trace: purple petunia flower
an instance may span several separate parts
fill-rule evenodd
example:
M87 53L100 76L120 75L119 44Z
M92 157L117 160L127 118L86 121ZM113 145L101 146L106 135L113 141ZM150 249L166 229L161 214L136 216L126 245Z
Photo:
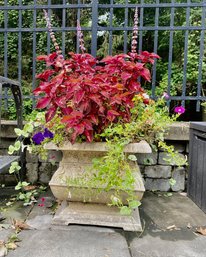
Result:
M32 138L33 142L38 145L41 144L41 141L42 143L45 138L42 132L39 132L35 134L34 135Z
M46 128L45 129L43 135L45 138L51 138L51 140L54 136L54 135L51 131Z
M182 106L177 106L176 108L175 106L174 112L179 114L183 114L185 112L185 108Z

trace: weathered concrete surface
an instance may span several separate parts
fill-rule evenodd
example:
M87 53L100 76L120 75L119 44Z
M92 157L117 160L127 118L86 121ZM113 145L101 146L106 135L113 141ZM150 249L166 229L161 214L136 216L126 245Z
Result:
M140 209L141 213L143 210L143 214L139 214L145 216L149 217L158 227L162 229L166 229L167 227L175 224L178 227L186 228L189 223L192 226L202 226L206 225L206 215L201 209L197 207L195 203L191 201L188 197L180 193L173 193L172 197L168 197L163 193L159 193L155 194L150 192L146 192L142 202L142 205Z
M22 242L19 248L13 252L9 252L8 257L13 257L11 256L20 257L35 257L39 256L46 257L109 257L130 257L128 248L127 243L124 237L118 233L105 231L98 231L98 228L92 231L86 229L88 228L83 226L81 230L77 229L57 230L58 229L50 230L37 230L23 231L19 237L22 241Z
M175 194L171 197L166 197L162 194L159 196L151 193L147 193L143 200L141 211L141 216L145 225L145 229L139 239L134 233L127 233L127 237L131 252L132 257L206 257L206 252L205 247L206 241L206 237L195 233L197 227L206 225L206 215L188 198L179 194ZM173 225L173 229L169 229Z
M168 133L166 133L164 137L165 137L166 140L176 140L185 141L189 141L189 129L190 123L188 122L175 122L171 125L170 125Z
M206 242L206 236L199 235L195 233L197 227L206 226L206 215L188 198L181 194L175 193L170 197L166 197L165 194L155 194L146 192L144 196L140 214L144 229L143 233L125 232L120 229L114 229L102 227L73 225L65 226L57 226L51 225L51 209L34 206L26 222L36 229L22 231L18 236L22 241L18 243L19 247L14 251L9 251L8 257L48 257L142 257L206 257L206 252L205 248Z

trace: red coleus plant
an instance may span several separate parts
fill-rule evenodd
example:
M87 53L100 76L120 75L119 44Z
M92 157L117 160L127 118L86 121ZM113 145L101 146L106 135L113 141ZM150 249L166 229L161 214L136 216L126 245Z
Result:
M133 49L132 53L124 54L120 54L113 56L108 56L99 61L91 55L84 52L83 40L80 28L78 31L82 53L78 54L70 52L67 60L62 55L57 44L49 23L47 15L47 23L57 51L51 54L37 57L37 59L46 63L46 70L36 76L40 81L39 86L34 91L35 95L43 95L38 101L36 107L40 109L46 108L46 122L50 121L56 114L60 115L62 123L65 123L70 140L73 143L79 135L84 135L87 141L91 142L95 134L100 133L110 124L120 122L130 122L130 110L133 106L132 100L134 95L144 91L139 81L141 77L146 81L150 81L151 76L149 70L146 66L147 63L153 63L155 58L159 58L158 55L144 51L139 54Z

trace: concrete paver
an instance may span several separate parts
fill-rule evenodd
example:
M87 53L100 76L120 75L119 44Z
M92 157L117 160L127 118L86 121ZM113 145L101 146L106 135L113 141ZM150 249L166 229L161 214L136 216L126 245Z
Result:
M71 229L65 230L37 230L23 231L19 237L22 241L19 248L14 251L8 253L8 257L38 257L36 256L49 257L130 257L127 244L125 238L121 235L117 233L113 233L94 231L92 233L84 228L80 230Z
M206 236L199 235L195 233L197 227L206 226L206 214L201 211L189 198L175 192L172 197L167 197L163 194L145 193L140 211L140 215L144 229L143 233L125 232L120 229L102 227L73 225L65 226L57 226L51 224L52 217L51 209L44 207L39 207L36 205L28 215L27 222L33 229L22 231L18 236L22 241L18 243L19 247L14 251L9 251L8 257L66 257L206 257ZM11 214L12 216L15 212L12 208ZM2 229L0 236L5 232Z

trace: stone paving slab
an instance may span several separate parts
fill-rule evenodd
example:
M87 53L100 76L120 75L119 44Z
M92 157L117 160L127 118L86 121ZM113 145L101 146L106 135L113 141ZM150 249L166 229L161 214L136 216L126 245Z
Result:
M160 228L164 229L171 225L175 225L180 228L186 228L189 224L194 227L195 226L206 226L206 214L190 199L185 195L187 194L174 193L169 197L164 193L154 193L148 192L144 195L140 211L140 217L146 219L147 217L151 220Z
M175 239L173 233L169 234L171 232L167 232L167 236L164 232L162 233L157 233L156 237L148 234L139 239L134 239L130 246L132 255L132 257L206 257L206 248L205 250L206 242L206 238L202 236L196 236L193 240L191 234L188 238L188 232L179 231L176 235ZM183 238L179 239L178 237Z
M144 232L140 235L130 233L126 234L127 240L131 250L131 256L134 257L206 257L206 236L198 235L195 231L199 226L205 227L206 223L206 214L199 209L188 197L177 193L170 197L167 197L162 194L155 194L147 192L143 200L140 215L142 218L142 222L144 225Z
M206 227L206 215L187 197L178 193L174 193L172 197L167 197L162 193L150 193L146 192L140 211L140 215L144 229L143 233L125 232L120 229L102 227L73 225L65 226L57 226L51 225L52 217L50 208L35 206L30 212L26 222L34 229L30 230L24 230L18 236L22 241L18 243L19 247L14 251L9 251L8 257L76 257L206 257L206 236L199 235L195 233L197 227ZM2 230L3 236L10 231ZM16 212L11 209L12 216ZM45 198L45 203L51 199ZM173 226L173 229L168 229L169 226Z
M113 232L101 232L93 230L92 232L82 227L82 229L52 230L35 230L23 231L18 237L23 241L19 244L20 246L14 251L9 251L8 257L51 257L131 257L128 248L127 243L125 239L121 234Z

